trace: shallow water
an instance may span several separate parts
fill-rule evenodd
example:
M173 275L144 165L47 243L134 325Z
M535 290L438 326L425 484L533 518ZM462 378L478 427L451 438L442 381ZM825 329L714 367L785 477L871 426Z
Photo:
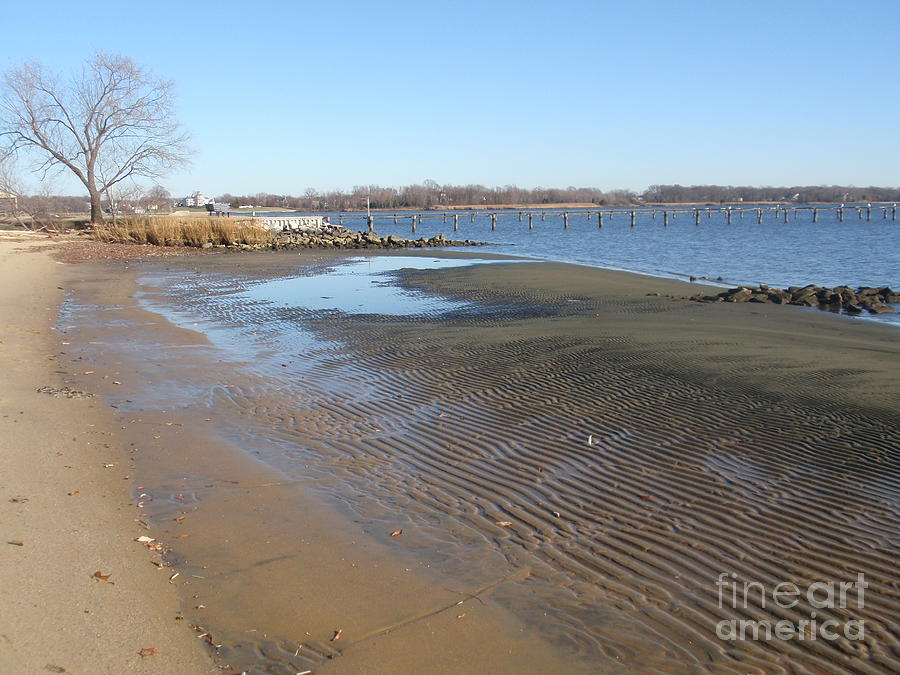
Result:
M372 256L349 259L316 276L298 276L273 280L249 288L242 296L251 301L260 301L291 306L300 306L308 310L329 310L360 314L383 314L404 316L464 310L469 304L407 290L397 285L387 274L407 268L420 269L444 269L475 264L484 264L496 261L477 259L437 259L412 256Z
M699 227L689 211L670 216L668 226L663 226L662 209L636 209L636 226L631 228L629 209L604 210L604 227L599 229L596 210L570 210L566 229L561 215L534 215L530 230L526 210L520 220L518 211L498 211L496 231L491 229L490 215L478 215L473 223L465 214L459 217L459 231L453 232L453 212L427 212L412 234L410 216L401 213L395 225L393 214L373 213L375 232L415 238L444 234L449 238L493 242L497 244L480 250L643 273L677 279L704 278L729 285L766 283L778 287L807 284L900 287L900 248L896 243L900 228L900 221L891 220L890 208L885 219L880 209L873 209L870 221L848 206L842 223L833 210L819 210L817 223L812 222L812 209L790 212L788 219L766 210L760 225L749 205L743 216L735 212L729 225L724 213L701 211ZM364 217L356 214L344 224L351 229L365 229ZM864 318L900 325L898 314ZM332 222L337 223L337 214L330 215Z

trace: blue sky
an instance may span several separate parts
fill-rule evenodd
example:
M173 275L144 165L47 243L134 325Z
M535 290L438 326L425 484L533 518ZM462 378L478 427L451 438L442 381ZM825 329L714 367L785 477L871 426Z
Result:
M440 182L642 189L652 183L900 185L900 0L740 2L719 1L539 2L206 2L109 3L89 1L9 3L5 8L0 70L34 59L60 72L73 69L96 50L122 54L177 84L179 118L191 133L196 151L191 167L161 181L175 195L199 189L209 194L270 192L299 194L309 187L328 189L364 184L399 185L430 179ZM62 178L58 187L75 191L76 185Z

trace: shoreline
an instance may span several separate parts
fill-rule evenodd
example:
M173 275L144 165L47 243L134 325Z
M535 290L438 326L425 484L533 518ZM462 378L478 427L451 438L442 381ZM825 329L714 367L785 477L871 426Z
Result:
M64 377L70 386L105 394L121 422L123 445L135 443L132 475L145 487L144 509L156 537L172 546L179 591L207 607L184 614L225 644L219 656L233 665L260 648L281 664L309 648L315 672L417 672L433 650L433 672L454 672L480 662L494 672L542 672L540 664L571 672L607 667L662 669L721 665L727 649L707 627L707 579L695 571L740 560L743 568L776 579L772 568L759 567L759 545L792 554L791 536L804 537L814 567L795 568L778 556L785 574L838 573L818 556L824 536L845 564L862 565L872 577L876 623L896 603L880 552L858 547L863 540L890 541L882 524L890 515L890 482L878 484L862 463L869 452L891 472L897 457L876 434L898 435L894 402L900 386L893 329L785 306L701 305L686 299L698 286L639 274L545 261L396 273L404 287L477 303L481 311L455 316L407 317L247 315L262 332L250 351L229 352L218 314L200 315L206 290L188 291L195 278L209 278L224 319L246 321L231 289L347 257L385 254L381 251L213 256L72 266L73 307L100 307L95 317L71 315L70 352L86 359ZM784 518L779 494L794 491L815 503L830 503L840 523L851 510L860 529L834 535L803 527L813 512L802 508L800 525ZM301 369L294 349L280 343L279 325L308 329L332 346ZM831 475L842 460L876 493L837 494ZM876 631L868 666L888 668L891 623ZM179 281L184 289L142 287L139 306L128 278L150 275ZM806 659L821 668L823 653L789 645L776 647L782 658ZM272 464L279 447L309 446L303 463ZM806 465L825 473L819 492L790 475ZM564 587L576 588L586 613L575 621ZM760 509L757 533L742 531L747 505ZM492 255L428 250L420 256L486 259ZM155 304L181 312L177 327L149 310ZM762 657L744 645L732 645L741 666ZM710 540L709 507L720 509L718 544ZM647 573L659 564L674 570L681 582ZM686 529L701 546L693 551L677 531ZM454 610L456 600L483 588L487 591ZM689 608L695 619L683 625L674 619ZM859 657L829 656L850 668ZM675 446L685 455L671 464ZM270 635L256 641L250 629ZM336 643L329 631L346 631ZM632 544L645 537L649 550Z
M0 594L4 606L0 618L0 670L11 673L44 671L110 673L219 672L179 617L183 608L163 572L151 566L151 553L133 539L146 533L132 504L129 459L115 422L101 398L58 397L35 391L40 387L61 387L59 368L70 368L56 328L69 272L49 257L46 237L1 236L0 243L0 322L3 326L0 350L5 366L4 386L0 394L0 506Z
M622 210L656 208L664 207L672 209L702 207L720 208L728 206L752 209L758 206L786 206L790 208L801 208L842 204L836 201L823 201L796 202L788 200L772 201L672 202L653 202L602 204L586 202L481 204L450 204L426 206L371 207L369 211L380 214L401 213L414 211L418 212L515 210L534 211L567 209L610 210ZM262 213L330 214L339 213L366 213L366 208L350 208L340 211L323 209L294 211L275 207L253 207L228 212L232 215L248 215L253 212ZM847 208L865 207L868 203L874 208L896 205L893 201L845 202ZM192 213L202 214L206 211L173 211L172 215Z
M650 279L670 280L692 285L690 295L681 294L683 298L702 298L704 289L709 291L744 287L754 290L754 282L694 275L689 273L652 271L592 263L575 259L557 259L536 257L511 251L466 250L469 246L514 249L514 244L495 243L467 240L448 245L432 247L369 247L347 248L311 245L264 248L249 246L214 247L217 255L242 252L301 251L319 252L326 256L367 255L431 255L447 257L507 258L591 268L603 271L631 274ZM208 255L211 250L186 246L166 246L106 243L69 237L62 239L65 244L64 254L56 257L67 262L80 262L99 259L140 259L181 255ZM830 313L845 319L852 319L900 328L900 320L895 312L848 312L842 307L828 308L825 304L813 309ZM794 286L813 286L825 290L831 290L817 279L797 281ZM872 283L880 287L889 287L892 282L882 279ZM785 290L776 285L764 284L774 290ZM899 310L900 304L890 303Z

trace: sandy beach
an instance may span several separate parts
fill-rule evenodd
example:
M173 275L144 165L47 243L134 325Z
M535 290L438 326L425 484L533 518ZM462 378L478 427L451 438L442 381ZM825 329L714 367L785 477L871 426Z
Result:
M181 614L183 607L165 572L151 565L151 552L133 539L147 534L131 498L134 487L129 458L120 440L118 424L104 401L74 393L73 398L38 392L39 388L59 389L69 370L56 329L66 276L64 266L54 261L46 248L54 243L44 236L16 236L4 233L0 242L0 352L5 368L0 396L0 529L3 535L0 544L0 671L7 673L138 673L219 673L209 654L186 626Z
M355 673L736 672L895 672L900 666L900 591L897 581L900 358L896 328L790 306L690 303L698 285L573 265L521 262L399 272L398 284L468 304L465 311L404 316L313 312L242 299L247 287L329 267L336 254L311 251L59 264L47 251L19 252L48 242L3 242L3 350L9 370L2 396L2 521L0 664L5 672L36 672L52 664L72 672L276 672ZM800 626L807 639L723 639L723 620L797 621L809 618L808 606L731 602L738 580L773 589L778 583L854 582L862 572L867 583L864 605L813 607L841 636L812 640L815 626ZM143 534L165 544L167 567L135 539ZM91 393L94 398L65 398L36 392L46 386ZM864 620L864 640L843 630ZM465 255L429 250L428 257Z

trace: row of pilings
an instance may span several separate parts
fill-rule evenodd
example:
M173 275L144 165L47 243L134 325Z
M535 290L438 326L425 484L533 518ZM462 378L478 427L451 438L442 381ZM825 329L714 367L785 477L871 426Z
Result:
M528 229L534 229L536 219L543 223L548 217L561 218L564 230L569 227L570 218L584 216L590 221L595 221L600 229L615 218L625 218L632 228L636 226L638 216L650 215L652 221L660 220L665 227L682 215L691 219L699 226L702 218L710 219L715 215L722 215L727 223L732 224L734 217L742 220L746 217L755 218L757 223L762 223L766 217L778 219L785 223L807 216L813 223L817 223L821 212L833 212L840 223L855 213L857 220L870 221L880 213L882 220L896 221L897 204L871 206L846 205L795 207L790 206L716 207L617 209L591 209L567 210L551 209L487 211L489 210L391 213L380 212L377 217L392 219L394 224L398 224L403 220L409 220L414 233L424 219L433 220L439 218L445 223L452 219L453 231L459 231L461 220L475 223L477 219L490 219L491 230L496 230L499 216L516 215L518 222L527 221ZM374 231L375 214L342 213L331 217L340 226L362 220L366 223L369 231Z

